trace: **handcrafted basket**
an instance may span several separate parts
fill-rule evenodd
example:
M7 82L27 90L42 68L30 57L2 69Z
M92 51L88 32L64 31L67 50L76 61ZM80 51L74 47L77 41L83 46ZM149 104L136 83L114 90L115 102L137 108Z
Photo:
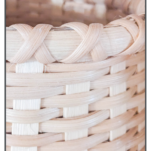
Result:
M6 27L6 131L6 151L12 151L145 151L145 15L145 0L6 0L6 25L10 27Z

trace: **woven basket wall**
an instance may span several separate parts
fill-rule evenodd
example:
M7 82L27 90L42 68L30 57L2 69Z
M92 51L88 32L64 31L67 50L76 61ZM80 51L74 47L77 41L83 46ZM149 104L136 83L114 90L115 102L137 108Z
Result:
M6 104L6 150L9 151L145 151L145 0L6 0Z

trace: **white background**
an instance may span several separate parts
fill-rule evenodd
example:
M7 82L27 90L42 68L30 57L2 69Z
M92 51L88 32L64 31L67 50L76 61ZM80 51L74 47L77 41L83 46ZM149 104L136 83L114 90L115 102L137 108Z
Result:
M4 33L5 35L4 21L5 17L4 16L4 0L1 0L0 3L0 150L3 151L4 151L4 132L5 134L4 127ZM151 16L151 0L147 0L147 17L148 15L147 22L147 40L148 38L147 45L147 57L146 55L147 63L147 134L147 141L148 139L147 146L147 151L151 151L151 141L150 143L151 137L151 100Z

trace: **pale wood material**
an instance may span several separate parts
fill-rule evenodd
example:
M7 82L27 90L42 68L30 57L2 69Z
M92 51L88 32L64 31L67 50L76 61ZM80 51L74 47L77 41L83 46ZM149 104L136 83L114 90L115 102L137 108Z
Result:
M39 129L39 123L25 124L17 123L13 123L12 126L12 135L38 135ZM16 110L38 110L40 109L41 99L30 99L28 100L13 100L13 109ZM29 61L21 64L17 64L16 69L16 73L43 73L43 64L40 63L36 61ZM11 151L37 151L37 146L33 147L17 147L12 146L11 149Z
M137 72L140 72L145 69L145 61L142 62L137 65Z
M120 128L110 131L110 141L112 141L117 138L125 134L126 132L126 126L124 125L125 126L121 126ZM121 151L123 151L125 149L125 145L122 149L121 147ZM120 151L120 150L119 149L119 151Z
M141 151L145 145L145 140L141 142L138 146L138 151Z
M130 151L137 151L137 146L136 146L132 148L131 147Z
M127 33L123 34L120 33L119 37L110 38L116 43L121 35L131 34L132 37L134 41L133 45L131 45L131 41L127 40L126 39L122 45L122 49L118 48L114 46L115 50L114 51L112 45L106 46L107 42L102 43L102 40L99 44L99 40L108 38L108 42L110 40L110 39L106 32L104 33L105 37L102 37L104 31L103 27L102 25L97 23L93 24L90 24L88 28L87 25L80 23L71 23L63 25L63 27L69 27L73 29L82 36L82 39L81 43L75 49L71 54L68 54L68 56L60 60L54 57L52 52L50 52L47 48L43 46L43 42L48 34L50 29L53 27L50 25L37 25L37 26L33 28L29 26L25 25L13 25L12 27L17 29L22 35L26 35L26 37L22 37L26 40L25 41L22 45L22 47L18 47L19 50L17 54L11 59L10 60L7 56L7 60L13 63L20 63L27 60L34 54L35 58L39 61L45 64L51 63L57 61L67 63L73 63L79 61L80 61L81 58L84 62L89 60L82 58L85 56L89 56L89 53L91 53L92 60L96 61L100 61L107 58L108 57L116 55L120 53L122 53L119 55L129 55L138 52L143 51L144 47L143 45L144 43L145 34L144 30L140 30L145 28L145 27L143 23L145 22L137 16L135 15L129 15L131 16L125 18L124 20L120 19L116 21L111 22L107 27L106 25L107 29L111 29L112 26L122 25L126 32ZM139 26L137 27L135 23L130 20L130 18L132 18L136 21L137 21ZM127 25L130 24L133 26L133 30ZM35 45L33 45L33 40L37 41ZM41 29L45 30L43 31L45 32L41 33ZM36 51L36 50L39 46L41 48ZM126 40L128 43L125 47ZM30 45L30 47L26 47L26 45ZM123 48L127 50L123 52ZM93 37L92 39L88 38L92 36ZM8 53L10 50L8 46L8 48ZM28 35L27 33L25 34L26 31L28 31ZM30 37L29 35L30 31L31 33ZM27 53L29 55L24 55ZM12 48L11 46L11 50L12 52ZM22 49L24 50L26 51L22 51ZM126 27L128 30L125 29ZM118 29L117 34L119 31ZM139 34L139 36L136 35ZM65 50L65 48L62 49ZM42 49L42 51L39 50ZM18 59L21 58L23 59Z
M29 150L40 151L145 151L145 49L145 0L6 0L7 5L6 10L6 26L12 25L6 28L6 109L6 150L25 151ZM28 62L32 60L32 65Z
M131 148L131 145L133 146L133 145L135 145L135 143L133 144L133 140L132 140L130 145L128 145L128 149ZM135 125L132 124L132 126L131 127L135 127ZM139 136L136 136L137 138L141 138ZM55 138L53 135L52 138ZM138 119L140 119L138 115ZM26 138L24 138L26 142ZM104 125L106 127L106 124ZM135 124L137 124L136 122ZM129 126L128 128L130 128ZM136 142L136 141L134 141L134 142ZM110 146L108 146L110 148ZM142 140L142 139L139 139ZM10 142L10 141L7 141ZM142 133L142 131L141 132ZM134 139L134 140L136 140ZM144 112L145 113L145 112ZM133 122L132 122L133 123ZM141 136L141 135L140 135ZM61 138L62 139L62 138ZM106 138L107 139L107 138ZM129 141L129 140L128 140ZM12 141L11 142L12 142ZM17 141L16 141L17 142ZM9 144L9 143L8 143ZM29 143L28 143L29 144ZM9 145L8 145L9 146Z
M137 89L138 94L139 93L143 91L145 88L145 81L141 82L139 85L138 83Z
M141 151L145 151L146 150L145 145L141 150Z
M123 123L127 123L126 126L127 130L137 126L138 124L143 122L145 115L145 110L142 111L142 112L135 116L134 115L136 112L136 110L131 110L126 113L117 117L113 119L107 119L109 116L109 114L108 113L99 114L100 115L104 115L102 114L106 115L104 116L107 120L105 120L101 123L92 127L89 129L89 133L90 135L95 134L103 133L107 132L111 129L114 129L120 127ZM73 121L74 123L70 125L69 126L69 121L64 121L64 124L60 124L59 126L59 122L62 120L58 121L56 120L52 121L49 121L41 123L40 122L40 126L39 131L42 132L64 132L68 130L72 131L76 130L76 127L82 128L82 127L78 122L83 120L82 118L79 120L75 120ZM11 127L11 123L7 123L7 132L11 132L12 131ZM116 125L112 125L112 122L116 123L114 124ZM62 139L60 140L64 140L64 137L62 137ZM52 124L56 125L55 126L54 128ZM118 123L118 121L121 121L121 123ZM63 125L66 127L64 129ZM84 122L81 123L85 123L85 120ZM61 133L62 135L63 136L63 133ZM107 114L108 114L108 116L107 118ZM39 134L38 137L40 137Z
M98 62L83 63L71 64L65 64L57 63L49 64L44 66L44 71L45 73L54 72L66 72L85 71L97 70L108 67L109 66L117 64L123 61L126 61L126 67L133 66L141 63L145 58L145 51L143 51L139 53L134 55L135 56L128 57L130 56L121 56L115 57L105 60ZM6 71L9 72L15 72L15 68L16 64L12 64L7 62L6 65Z
M78 145L79 147L79 142L76 142L76 144L72 142L71 142L68 144L65 145L68 146L69 149L73 149L71 148L74 147L76 151L78 149L84 148L83 145L79 148ZM51 151L53 150L56 149L56 145L59 145L57 151L61 151L64 147L60 142L59 144L55 144L54 143L53 148L52 150L50 149ZM111 144L106 144L109 145L104 147L108 150L114 151L114 149L119 148L117 147L116 147ZM94 136L87 145L92 149L89 150L93 151L95 149L97 148L92 147L94 148L91 148L92 144L92 140L94 140ZM133 145L135 146L136 144L134 140L132 139L131 139L132 143L131 141L131 145L127 145L127 149L130 149ZM43 151L48 149L50 146L49 144L47 147L39 147L39 150ZM101 140L96 143L101 142L104 140L102 139L106 137L105 135L101 135L101 137L97 139L99 139ZM104 146L100 146L98 145L97 149L103 149ZM139 139L144 139L144 137L143 137L139 135L139 137L137 134L137 137L141 138ZM127 138L126 140L122 139L122 141L124 141L128 142L129 141ZM10 151L10 147L8 145L7 150L8 151ZM119 141L121 140L117 140L117 144ZM85 141L81 142L84 144ZM121 146L124 144L122 143L120 146ZM129 139L131 138L130 137L128 137ZM134 132L133 133L134 135ZM112 148L113 146L113 149Z
M73 52L80 43L82 39L81 38L76 31L73 30L73 31L66 29L61 30L62 28L59 31L54 29L54 30L49 32L44 41L45 44L48 49L51 53L53 57L54 58L59 61L65 58ZM104 33L101 33L100 41L102 45L103 49L106 53L111 56L123 51L131 45L133 41L131 36L124 27L112 27L110 28L105 28L103 32ZM19 33L15 30L9 27L6 31L6 35L7 41L6 45L7 49L6 54L6 60L10 60L17 52L22 45L24 41ZM81 62L90 61L92 60L90 54L86 54L81 60L78 61ZM114 44L115 44L118 39L122 39L122 40L119 45L119 43L117 43L116 48ZM108 43L109 40L113 41L110 43ZM15 46L14 44L15 42Z
M30 86L32 85L34 91L34 87L41 86L40 89L45 89L46 87L49 89L55 89L54 86L56 86L56 91L58 88L58 91L61 87L62 85L62 89L64 88L63 86L70 83L74 84L77 82L84 82L87 80L92 80L91 85L91 89L98 88L105 88L111 85L119 84L127 80L127 87L131 87L138 83L138 82L141 83L144 81L145 73L144 71L141 72L135 75L133 75L136 70L136 66L132 66L123 71L120 72L112 75L105 75L109 73L109 68L102 69L102 70L87 72L83 72L75 73L73 72L69 74L70 73L53 73L44 75L40 74L28 74L25 76L26 75L16 74L16 77L14 73L8 73L7 76L7 85L10 86L16 86L20 87L25 86ZM28 77L29 81L26 82L26 77ZM44 82L44 84L39 81L39 80L43 80ZM88 74L92 74L88 77L86 75ZM119 79L115 79L118 75ZM60 83L57 82L57 80L60 80ZM11 88L7 87L9 91L9 89ZM66 92L62 90L63 92L60 93ZM69 76L72 75L72 77ZM61 78L65 77L64 78L64 79ZM22 80L22 81L19 80L23 79ZM54 77L56 76L57 78ZM98 78L99 76L99 80ZM44 80L45 78L45 82ZM36 82L37 80L37 84Z
M104 149L114 151L116 149L120 149L118 148L123 147L124 144L127 144L126 147L127 149L131 148L132 145L135 145L135 143L132 136L136 133L137 129L136 131L137 128L132 128L126 135L125 133L125 137L121 138L122 140L122 141L119 139L116 140L116 143L119 143L120 141L122 142L118 147L117 145L112 143L113 142L105 143L101 143L100 145L100 142L104 142L103 141L108 139L109 136L108 133L100 134L91 136L88 138L83 138L82 143L81 142L80 144L81 140L76 141L62 142L57 142L43 147L43 146L38 148L41 150L44 150L50 148L51 151L54 150L61 151L62 148L67 149L69 148L71 150L73 146L75 148L72 150L81 149L81 150L84 149L86 147L87 149L92 148L89 150L93 150L97 148L100 149L106 148ZM144 131L142 131L141 134L134 136L141 139L143 139L142 134L144 134ZM90 148L95 144L93 143L99 144L96 147ZM130 140L132 140L131 145L128 144L129 141ZM51 145L52 147L52 148L50 147ZM85 144L86 142L86 146Z
M95 92L93 91L87 96L88 93L83 93L83 95L72 95L68 96L70 97L64 96L60 96L53 97L46 99L42 99L41 107L51 107L49 108L55 107L59 108L75 106L81 105L86 103L89 104L90 102L90 105L89 110L91 111L96 110L109 109L115 106L115 104L119 105L124 102L127 103L127 108L130 109L137 107L139 104L143 104L145 99L144 100L145 93L144 93L137 95L134 98L133 96L136 92L136 87L133 87L133 88L126 92L119 95L113 97L107 98L105 97L109 95L108 90L104 90L99 89L99 90ZM12 100L7 100L7 108L12 108L13 105ZM51 109L45 109L48 113L49 110L52 115L54 111L57 112L59 111ZM93 99L91 104L91 97L91 96L95 96L94 97ZM78 100L75 98L72 97L77 97L78 99ZM103 94L100 94L100 90L101 90L101 93ZM52 118L50 115L49 118ZM80 100L79 98L81 96ZM131 100L126 100L129 99ZM96 101L99 100L101 101ZM74 103L71 102L73 101ZM54 114L57 115L59 114ZM95 95L96 93L96 97ZM122 102L121 100L122 98ZM44 112L44 108L43 111ZM12 112L11 113L12 115Z
M63 116L66 118L70 117L74 117L82 115L88 114L89 109L88 108L88 104L85 105L83 105L74 107L70 107L66 108L68 107L63 108ZM90 91L90 82L84 82L86 83L82 83L71 85L66 85L66 93L67 95L70 94L82 93L85 92ZM79 130L68 132L65 133L65 139L66 141L71 140L78 139L83 137L87 137L88 135L88 129L81 129ZM83 150L86 151L88 150Z
M140 132L144 127L145 129L145 121L142 122L142 123L138 125L138 132Z
M110 109L110 118L113 118L120 115L121 114L125 113L127 110L127 105L123 103L122 105L114 107ZM126 83L120 83L122 84L115 85L110 87L110 96L113 96L124 92L125 90L126 92ZM110 132L110 141L111 141L125 134L126 132L126 126L124 125L119 128L111 131ZM126 69L126 62L124 62L126 61L122 62L116 65L111 66L110 73L113 74ZM124 151L126 150L124 145L123 148L122 148L118 151Z
M137 92L138 94L143 92L145 89L145 81L142 82L137 85ZM138 73L143 71L145 68L145 61L142 62L137 65L137 71ZM138 151L142 151L141 150L145 145L145 140L144 140L138 144L138 149L137 147ZM138 125L138 132L140 132L144 127L145 129L145 119L143 122ZM145 107L145 103L141 103L138 107L138 113L140 113Z

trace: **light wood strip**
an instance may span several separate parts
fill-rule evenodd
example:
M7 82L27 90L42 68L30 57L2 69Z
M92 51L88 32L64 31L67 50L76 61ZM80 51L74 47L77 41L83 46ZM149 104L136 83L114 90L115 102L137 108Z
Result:
M78 33L73 30L68 29L64 28L54 28L54 29L50 31L44 41L45 44L48 49L54 58L59 61L60 60L64 59L70 55L77 47L81 42L82 40ZM108 55L109 56L113 56L121 52L130 46L133 42L133 40L129 32L123 27L112 27L108 28L104 28L104 30L102 34L101 33L100 41L104 50ZM15 55L19 49L23 44L24 41L19 33L15 30L9 27L6 31L6 36L7 44L6 49L7 47L6 54L6 60L10 60L11 58L15 56ZM79 62L92 61L90 54L88 54L79 60ZM118 39L120 39L120 43L117 43ZM107 41L111 41L110 43Z
M82 105L73 107L67 107L63 108L63 116L66 118L71 117L69 118L79 116L81 115L85 115L88 114L89 109L88 108L88 104L86 104ZM80 93L90 91L90 82L84 82L86 83L82 83L71 85L66 85L66 93L67 95L70 94ZM80 129L75 131L65 132L65 139L66 141L71 140L77 139L85 137L89 136L88 135L88 129L86 128L82 129ZM83 150L86 151L88 150Z
M126 103L124 103L118 106L116 106L110 109L110 118L113 118L122 114L126 112L127 111L127 107ZM110 89L110 96L116 96L118 94L122 93L126 91L126 82L122 83L119 83L121 84L111 86ZM126 125L124 125L114 130L110 131L110 141L112 141L117 138L125 134L126 132ZM111 72L111 74L118 73L118 72L126 69L126 62L124 62L126 61L122 62L116 65L111 66L110 74ZM118 149L118 151L126 151L126 149L124 145L122 148Z
M15 123L15 120L12 120L12 135L37 135L39 131L39 123L35 123L37 122L30 124L32 123L27 124L17 123ZM39 110L41 105L41 99L28 99L27 101L25 100L13 100L13 107L14 111L22 110L26 111L27 110ZM36 61L28 61L28 62L20 64L17 64L16 69L16 73L24 73L24 74L29 72L30 73L42 73L43 71L43 64L40 63ZM37 146L33 146L29 148L29 147L24 146L20 147L12 146L11 149L11 151L37 151Z

